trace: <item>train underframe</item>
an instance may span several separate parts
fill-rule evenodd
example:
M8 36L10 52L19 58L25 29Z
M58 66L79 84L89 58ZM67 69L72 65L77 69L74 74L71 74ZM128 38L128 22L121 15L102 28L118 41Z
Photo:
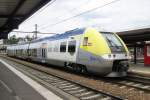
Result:
M113 63L112 72L106 76L111 77L122 77L127 76L127 72L129 68L129 64L128 60L115 60Z
M73 69L75 72L84 73L88 72L91 73L104 76L109 77L122 77L127 76L127 70L129 69L129 65L128 60L114 60L112 66L110 65L112 64L108 64L107 66L102 67L98 66L94 68L92 67L94 66L88 66L80 64L69 62L61 62L60 65L59 66L69 67ZM48 63L50 64L55 65L59 64L59 61L44 60L46 61L44 63ZM32 60L33 61L42 61L41 59L35 59L33 60L33 57ZM55 62L55 64L53 63L49 63L51 62ZM21 58L17 56L15 56L18 58ZM31 62L31 57L30 60ZM92 70L95 69L97 70ZM13 57L15 57L14 55ZM42 63L44 62L40 62ZM90 67L92 68L89 68ZM104 73L105 72L107 73Z

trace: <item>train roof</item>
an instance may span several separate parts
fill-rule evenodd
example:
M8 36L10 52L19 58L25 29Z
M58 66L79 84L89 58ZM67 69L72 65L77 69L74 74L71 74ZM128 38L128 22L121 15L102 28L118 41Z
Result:
M83 34L86 28L78 28L68 31L65 32L61 34L57 34L55 35L42 38L34 40L29 42L30 41L18 44L8 45L10 46L23 45L31 43L33 43L45 41L49 41L63 39L67 38L71 36L82 34ZM112 32L102 31L98 31L101 32L110 33Z
M46 40L57 40L67 38L71 36L82 34L84 33L85 28L80 28L82 29L77 28L76 29L68 31L66 31L66 32L61 34L57 34L52 36L47 37L38 39L36 40L31 41L33 42L38 42Z
M67 38L71 36L82 34L84 33L85 28L79 28L81 29L77 28L76 29L68 31L66 31L66 32L61 34L57 34L55 35L42 38L34 40L30 42L25 42L25 43L10 45L13 46L18 45L22 45L30 43L33 43L40 42L48 40L48 41L55 40L63 39Z

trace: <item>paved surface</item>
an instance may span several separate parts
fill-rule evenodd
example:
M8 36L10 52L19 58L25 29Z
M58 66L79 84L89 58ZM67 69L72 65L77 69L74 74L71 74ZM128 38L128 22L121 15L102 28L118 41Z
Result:
M134 64L131 63L130 65L129 72L137 73L142 74L148 76L150 76L150 66L145 66L144 63L140 63Z
M41 94L34 89L17 75L9 69L0 61L0 100L46 100ZM49 97L49 100L53 100L54 100L53 97L50 99ZM46 93L48 94L47 91ZM43 92L45 92L44 90ZM38 87L39 89L39 86Z
M7 87L3 86L3 85L0 81L0 99L3 100L18 100L5 88Z

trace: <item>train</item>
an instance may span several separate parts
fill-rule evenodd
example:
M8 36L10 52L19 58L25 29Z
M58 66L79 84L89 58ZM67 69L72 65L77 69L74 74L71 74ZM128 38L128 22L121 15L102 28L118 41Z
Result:
M117 34L113 32L108 32L100 31L97 29L92 27L89 27L85 28L78 28L73 30L67 31L61 34L57 34L52 36L47 37L38 39L28 42L17 44L7 46L7 55L10 56L20 58L25 60L29 60L38 62L45 63L62 67L71 68L75 71L80 72L88 72L92 74L98 75L106 77L125 77L129 68L130 53L127 47L123 41Z

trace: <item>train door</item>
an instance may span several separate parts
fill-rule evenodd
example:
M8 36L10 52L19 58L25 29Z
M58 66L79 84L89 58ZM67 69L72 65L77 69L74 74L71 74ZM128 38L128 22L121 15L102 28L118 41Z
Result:
M42 58L46 58L46 54L48 54L46 52L46 48L42 48Z
M46 59L47 57L47 43L42 43L41 50L41 55L42 59Z
M67 58L68 58L69 61L73 61L73 63L76 59L77 45L77 41L75 40L71 40L69 41L68 42L68 54L69 54Z
M145 44L144 51L144 64L146 65L150 65L150 44Z

